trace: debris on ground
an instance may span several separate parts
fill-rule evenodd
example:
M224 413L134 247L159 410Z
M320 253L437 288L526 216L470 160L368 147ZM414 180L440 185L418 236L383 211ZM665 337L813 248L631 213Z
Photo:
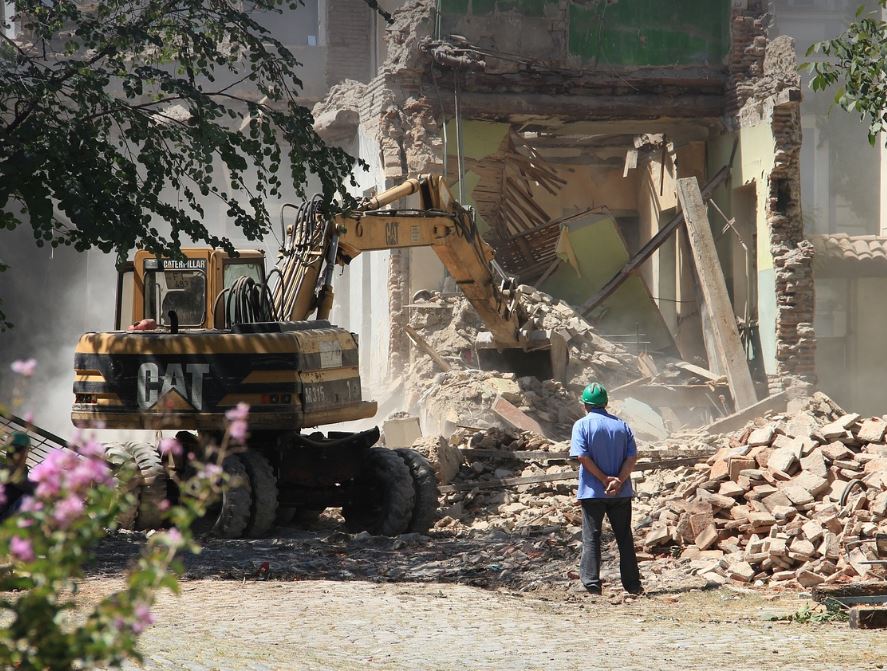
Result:
M646 552L679 556L691 571L713 584L731 583L808 588L823 583L844 582L885 575L881 566L870 562L877 559L876 536L887 531L887 417L864 418L854 413L846 413L819 391L794 411L760 420L729 436L728 443L706 462L672 479L672 488L659 494L639 542Z

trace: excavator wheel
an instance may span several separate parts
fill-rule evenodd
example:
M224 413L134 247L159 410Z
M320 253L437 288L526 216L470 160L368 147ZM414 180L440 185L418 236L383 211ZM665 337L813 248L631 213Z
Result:
M265 456L259 452L252 450L248 450L238 455L248 475L252 496L250 516L245 532L248 537L261 537L274 527L278 504L277 500L278 490L275 475L271 464Z
M245 467L238 455L229 455L222 463L223 470L229 477L228 486L219 501L208 509L207 514L195 526L195 532L222 538L238 538L243 536L250 521L252 504L252 496L249 478Z
M434 523L437 516L439 494L437 476L428 460L421 454L415 450L406 448L400 448L395 451L403 460L410 470L413 481L415 496L412 517L407 531L426 534Z
M135 481L138 470L137 466L125 443L108 443L104 445L105 459L114 475L120 476L125 470L128 477ZM117 519L118 528L130 530L134 528L139 506L141 483L129 481L125 483L128 487L135 500L132 505L120 513Z
M154 446L146 443L127 443L130 447L132 454L142 478L142 485L139 499L138 512L135 522L135 529L144 530L159 528L164 524L165 518L162 502L167 499L169 478L162 462L161 456Z
M343 507L342 513L349 531L356 532L365 530L375 534L393 536L406 532L411 523L415 493L412 476L408 467L397 453L387 448L370 448L367 452L362 471L357 483L365 493L355 497Z

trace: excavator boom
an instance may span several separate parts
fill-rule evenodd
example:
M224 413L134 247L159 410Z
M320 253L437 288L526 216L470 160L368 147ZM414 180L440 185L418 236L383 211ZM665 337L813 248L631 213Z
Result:
M291 284L290 292L280 291L279 311L295 320L307 319L316 309L318 319L326 319L332 306L332 271L334 263L347 264L361 252L419 247L431 247L490 331L496 346L502 348L525 348L531 346L529 334L524 327L527 320L517 299L514 280L496 263L493 249L480 237L471 211L463 207L453 198L442 177L429 175L407 181L368 200L356 211L327 218L324 225L320 214L312 230L325 229L312 246L285 252L278 267L285 282ZM380 209L411 195L418 195L419 206L409 209ZM307 229L312 225L300 220L290 231ZM539 340L532 340L533 349L539 349Z

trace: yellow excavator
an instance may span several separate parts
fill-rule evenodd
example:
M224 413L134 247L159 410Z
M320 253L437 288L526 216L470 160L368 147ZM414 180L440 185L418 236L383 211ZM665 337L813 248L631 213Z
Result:
M414 450L373 447L379 438L378 428L356 433L303 431L309 428L375 416L377 403L362 399L356 334L330 324L333 271L365 251L430 246L490 330L492 343L499 350L544 351L547 342L523 309L514 279L497 266L492 248L479 236L472 211L457 203L439 176L424 176L383 192L347 214L326 215L318 198L302 204L287 229L278 264L266 275L263 252L242 249L235 257L216 249L183 249L180 259L161 258L142 250L118 270L116 331L81 335L75 354L73 423L80 427L173 430L186 449L197 452L205 445L219 441L226 427L225 413L239 403L248 403L250 432L247 449L226 459L224 467L236 483L202 524L205 531L223 537L262 536L278 522L341 506L348 528L389 535L427 531L435 518L438 495L435 474L426 459ZM187 464L164 464L155 445L123 442L106 447L110 463L135 467L141 475L138 504L125 524L141 530L164 523L160 501L178 496L168 468L187 468ZM418 203L414 208L384 209L409 197Z

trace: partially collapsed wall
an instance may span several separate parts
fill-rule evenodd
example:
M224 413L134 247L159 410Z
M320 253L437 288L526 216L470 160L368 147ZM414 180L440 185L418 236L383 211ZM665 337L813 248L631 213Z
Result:
M725 68L696 63L677 68L629 68L630 80L593 60L571 71L549 68L539 60L527 60L480 48L457 35L442 41L434 31L438 21L434 1L417 0L394 12L394 22L387 29L387 59L370 83L347 82L335 88L314 110L318 132L333 142L353 135L359 130L378 144L382 183L386 188L423 173L444 173L447 159L442 119L454 117L454 90L461 86L463 113L474 119L524 119L531 124L546 112L561 123L583 121L614 124L614 134L625 119L700 119L700 129L714 119L727 134L766 124L773 136L772 165L764 176L766 195L756 205L763 214L769 245L756 245L771 257L774 278L768 289L775 294L775 319L761 326L775 330L775 370L768 370L770 391L814 380L812 248L804 241L800 208L800 86L792 44L788 38L767 39L767 3L762 0L732 3L725 18L730 24L730 39ZM388 268L390 313L389 368L395 375L408 372L411 345L402 327L409 322L411 253L393 250ZM555 11L543 19L567 32L568 24Z
M730 58L730 79L728 85L728 112L739 129L752 127L762 123L769 124L773 139L773 164L768 176L767 197L764 206L769 235L769 248L775 270L777 375L770 380L771 392L790 386L796 382L815 382L815 358L813 260L813 247L804 237L800 198L801 98L800 79L793 40L785 35L768 41L767 32L769 21L768 2L753 0L734 12L732 24L733 42Z

